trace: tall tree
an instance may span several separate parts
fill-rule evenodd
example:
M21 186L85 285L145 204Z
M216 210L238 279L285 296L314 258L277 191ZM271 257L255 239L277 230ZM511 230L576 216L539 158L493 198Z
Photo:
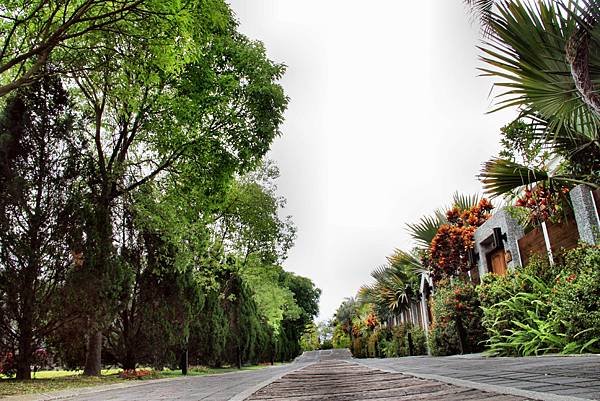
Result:
M284 68L269 61L262 46L238 34L229 8L220 0L204 1L192 20L200 25L192 38L196 41L193 58L175 52L170 45L163 49L135 47L127 41L115 44L128 52L120 58L112 58L101 52L94 56L105 60L103 69L75 76L82 98L88 103L85 112L89 119L87 132L95 146L90 158L93 171L89 182L89 200L94 212L87 236L95 242L88 241L86 258L95 264L90 270L107 271L114 253L113 238L114 205L118 198L150 181L170 175L184 174L207 191L219 186L236 171L245 171L254 165L268 149L278 130L287 101L277 82ZM85 373L91 375L99 374L100 363L101 335L90 335L89 353ZM174 71L171 64L163 65L163 51L178 60L189 61ZM103 329L99 321L95 330Z
M72 246L72 223L78 197L79 177L83 170L80 157L84 146L73 132L74 117L71 111L68 95L58 77L46 77L29 87L17 91L4 110L0 125L0 337L5 341L12 342L16 348L17 379L29 379L33 355L37 347L43 346L43 340L70 317L64 315L62 321L50 313L50 306L54 305L70 267L78 261L76 248Z

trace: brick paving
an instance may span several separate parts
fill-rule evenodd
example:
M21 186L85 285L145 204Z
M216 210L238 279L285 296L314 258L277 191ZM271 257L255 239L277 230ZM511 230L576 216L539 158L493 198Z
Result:
M341 360L325 360L308 366L285 375L271 384L261 389L248 398L249 401L307 401L326 400L330 401L373 400L399 401L410 400L442 400L451 401L474 400L501 401L520 401L529 399L523 397L501 394L448 384L440 381L423 379L398 373L385 372L352 362Z

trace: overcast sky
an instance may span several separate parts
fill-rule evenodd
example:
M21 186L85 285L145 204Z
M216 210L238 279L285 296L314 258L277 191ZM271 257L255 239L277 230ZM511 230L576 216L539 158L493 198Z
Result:
M270 156L280 167L279 191L288 199L285 214L291 214L298 227L298 240L283 266L288 270L311 278L322 291L320 319L329 319L344 297L355 295L359 287L370 280L369 274L397 247L408 251L414 246L405 229L406 223L415 222L422 216L449 202L454 192L479 193L482 187L475 177L482 163L498 151L499 129L513 118L509 112L486 114L494 103L490 96L491 80L477 76L479 28L472 23L461 0L423 0L412 2L393 0L229 0L240 22L240 30L251 38L264 42L270 58L289 67L281 83L291 100L282 129L283 136L274 143Z

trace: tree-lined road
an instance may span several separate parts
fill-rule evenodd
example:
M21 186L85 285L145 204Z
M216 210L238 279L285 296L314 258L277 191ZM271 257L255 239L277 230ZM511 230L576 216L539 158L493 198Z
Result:
M81 390L37 396L9 397L5 401L69 400L76 401L136 401L169 400L191 401L204 400L218 401L267 400L279 401L322 400L475 400L498 401L536 400L567 401L600 399L600 355L566 357L560 356L521 358L487 358L477 355L446 357L414 357L379 359L353 359L348 349L306 352L290 364L253 371L236 372L218 375L172 379L88 389L84 395Z

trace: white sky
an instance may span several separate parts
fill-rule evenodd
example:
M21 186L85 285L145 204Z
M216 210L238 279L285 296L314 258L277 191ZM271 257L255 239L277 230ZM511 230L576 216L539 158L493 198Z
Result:
M276 160L281 170L279 190L288 200L285 214L292 214L299 230L296 244L284 266L288 270L311 278L322 291L320 319L329 319L344 297L355 295L360 286L370 280L369 273L397 248L409 250L414 246L404 226L448 202L454 192L478 193L482 187L475 177L482 163L498 152L499 128L514 118L510 112L484 114L491 109L491 80L477 76L479 35L477 26L472 23L461 0L422 0L415 2L392 0L229 0L241 24L239 29L251 38L264 42L270 58L288 65L288 70L281 83L291 100L282 129L283 136L275 142L269 157Z

